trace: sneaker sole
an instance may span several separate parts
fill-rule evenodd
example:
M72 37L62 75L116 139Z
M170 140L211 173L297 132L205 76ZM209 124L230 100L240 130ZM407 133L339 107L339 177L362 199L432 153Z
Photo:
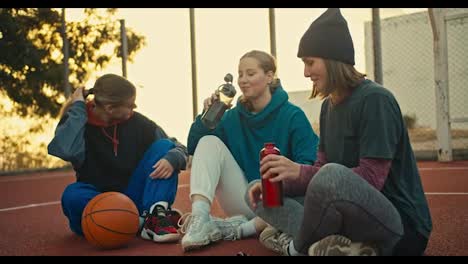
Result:
M180 240L180 235L179 233L175 234L170 234L158 235L155 233L151 231L147 231L143 230L141 233L141 237L146 240L151 240L155 242L162 243L175 242Z
M349 239L343 236L337 235L331 235L315 243L309 248L308 252L309 256L376 256L377 254L376 250L368 246L365 246L361 243L354 243Z
M315 243L311 246L308 251L309 256L347 256L346 249L348 249L351 244L351 240L350 240L345 237L337 235L331 235Z
M217 225L220 230L223 229L221 228L219 223L225 221L226 219L230 219L230 222L236 222L235 226L236 225L239 226L244 223L250 221L243 215L236 215L225 219L220 218L216 217L212 217L212 221ZM242 231L240 234L236 234L234 237L226 236L223 234L223 240L230 241L240 240L243 238ZM220 232L223 233L222 231Z
M266 248L276 253L281 254L282 254L282 250L276 247L269 242L270 238L274 236L279 231L271 227L267 227L260 233L259 240L262 245Z
M198 249L207 245L208 245L213 242L216 242L222 239L222 233L220 232L215 232L208 235L208 239L196 242L197 243L193 242L189 243L182 241L182 247L184 252L190 251L193 250Z

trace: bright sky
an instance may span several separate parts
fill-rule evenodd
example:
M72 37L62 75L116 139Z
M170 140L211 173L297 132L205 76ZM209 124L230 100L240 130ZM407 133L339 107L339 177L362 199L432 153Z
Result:
M126 26L145 36L147 44L136 56L134 63L127 65L128 79L141 88L137 89L137 110L155 121L170 135L176 137L185 144L192 119L192 95L189 9L154 9L123 8L119 9L118 18L125 19ZM237 70L239 58L245 53L254 49L270 51L269 39L268 8L232 9L197 9L195 14L198 91L198 105L200 114L203 100L207 97L221 84L226 73L233 73L234 83L237 89ZM276 11L276 36L278 75L286 91L310 90L311 82L303 76L303 63L296 57L297 47L302 34L306 31L312 21L326 10L322 8L278 9ZM364 21L371 21L371 8L348 9L341 9L347 21L354 41L357 69L365 72L364 43ZM422 8L412 9L381 9L381 18L413 12L422 11ZM79 20L82 9L67 9L67 20ZM117 60L104 72L122 74L121 62ZM88 86L92 85L95 80L90 80Z

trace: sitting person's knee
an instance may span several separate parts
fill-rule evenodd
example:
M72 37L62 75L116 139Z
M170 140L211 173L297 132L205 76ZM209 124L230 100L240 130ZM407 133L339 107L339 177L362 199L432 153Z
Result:
M200 139L198 144L213 144L222 143L221 139L216 136L212 135L207 135L205 136L204 136Z
M161 139L154 142L152 147L156 148L160 151L163 152L167 152L170 150L175 147L175 146L174 142L168 139Z
M328 163L320 168L320 170L316 173L312 179L308 184L307 193L312 192L317 192L326 191L330 189L330 188L334 188L342 182L343 169L347 167L340 164L334 163Z

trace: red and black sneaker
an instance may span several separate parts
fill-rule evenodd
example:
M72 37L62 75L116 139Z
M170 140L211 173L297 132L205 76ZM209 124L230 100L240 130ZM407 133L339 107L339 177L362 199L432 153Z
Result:
M174 213L169 213L168 215L169 210L165 210L162 206L157 205L153 210L153 212L146 215L144 224L141 232L141 236L143 239L152 240L156 242L175 242L180 239L180 235L174 225L171 218Z
M177 229L179 229L179 224L178 226L179 221L182 216L182 212L179 210L175 208L171 208L166 211L166 215L169 219L173 226Z

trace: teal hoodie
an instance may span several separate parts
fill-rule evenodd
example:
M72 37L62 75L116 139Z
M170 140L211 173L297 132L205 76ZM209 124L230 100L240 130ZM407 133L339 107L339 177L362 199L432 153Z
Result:
M211 130L205 127L201 121L201 115L197 116L195 121L191 127L188 138L188 151L191 156L194 152L199 140L206 135L215 135L223 141L230 151L240 167L243 171L248 182L258 179L260 179L259 164L259 153L266 142L274 142L282 155L293 161L302 164L312 164L316 158L317 148L319 139L313 130L310 123L302 110L288 101L288 95L280 85L272 95L272 99L268 104L261 112L254 114L250 112L238 101L235 107L225 113L222 119L216 128Z

